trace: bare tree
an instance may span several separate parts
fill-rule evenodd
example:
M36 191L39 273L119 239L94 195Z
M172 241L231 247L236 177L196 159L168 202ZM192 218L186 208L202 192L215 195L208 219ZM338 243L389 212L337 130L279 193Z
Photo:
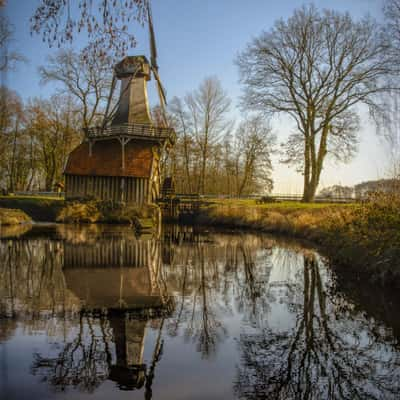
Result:
M358 124L356 105L363 103L370 107L374 106L373 96L384 90L381 81L389 72L387 51L376 23L368 17L356 22L349 15L330 10L318 11L313 5L296 10L290 19L277 21L272 29L255 38L239 56L237 62L244 87L243 106L249 109L257 109L269 115L283 113L290 116L296 124L297 132L290 136L288 143L287 161L301 163L304 180L303 200L307 202L314 200L326 156L332 150L341 159L347 159L354 151L354 139Z
M55 46L60 47L73 41L75 37L84 33L88 39L88 43L84 51L85 56L93 53L101 57L111 55L114 60L123 57L131 47L136 46L136 39L129 29L129 24L135 21L142 23L146 17L147 0L71 0L41 0L31 19L31 32L41 34L43 39L50 47Z
M392 65L395 75L387 84L393 88L381 96L382 103L380 108L374 114L374 118L377 125L378 132L383 138L387 146L389 162L389 172L392 177L400 177L400 122L399 118L400 106L400 94L399 90L400 84L399 77L400 47L400 0L385 0L384 10L385 22L383 28L383 36L385 40L390 57L393 61Z
M109 58L97 58L95 54L85 55L76 53L70 50L60 50L56 56L50 56L48 59L48 65L39 67L39 72L43 83L54 82L62 84L60 92L64 94L71 94L79 103L79 109L82 115L82 123L85 128L96 122L96 121L102 114L108 95L112 77Z
M172 117L172 123L175 129L179 136L178 146L180 146L183 160L183 171L186 189L188 193L192 193L193 189L193 185L191 177L190 168L192 155L191 150L193 142L193 139L191 135L191 126L188 113L181 99L174 97L170 103L170 114Z
M206 167L210 154L210 150L212 146L221 139L222 134L226 132L231 125L227 117L230 107L231 101L217 77L208 77L200 84L199 88L185 97L185 102L189 112L195 140L200 149L200 165L198 187L198 193L205 193L206 171Z
M247 119L240 124L236 133L235 166L236 194L240 196L244 194L246 188L255 189L259 180L263 189L269 192L272 188L272 182L271 177L272 165L270 155L275 142L275 138L269 125L260 115L255 115Z
M168 169L175 177L178 192L191 193L196 192L214 194L240 195L263 191L269 191L272 187L271 173L272 169L270 156L275 139L267 120L261 115L253 115L244 120L235 131L232 121L229 119L230 101L217 78L205 79L197 90L189 92L184 99L175 98L170 102L169 111L170 121L177 134L177 142L174 149L174 154L169 161Z
M0 14L0 47L1 51L0 56L0 72L4 73L6 71L13 68L18 61L25 61L25 58L19 53L15 51L10 51L10 46L13 40L14 28L7 17L4 15ZM0 8L4 6L4 3L0 3ZM0 10L1 14L2 12L1 8Z
M384 37L386 41L387 49L390 53L392 55L391 59L393 60L393 68L399 72L399 66L398 62L400 59L400 2L399 0L385 0L384 5L383 12L384 10L385 23L383 27Z

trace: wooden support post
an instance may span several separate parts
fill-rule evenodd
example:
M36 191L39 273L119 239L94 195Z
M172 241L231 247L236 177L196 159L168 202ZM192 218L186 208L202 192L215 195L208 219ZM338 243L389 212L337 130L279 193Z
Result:
M122 149L122 170L126 169L125 168L125 146L126 142L125 144L125 139L122 139L121 143Z
M122 158L122 165L121 165L123 172L125 168L125 146L131 139L132 138L128 138L122 137L123 138L118 138L121 144L122 155L121 160Z

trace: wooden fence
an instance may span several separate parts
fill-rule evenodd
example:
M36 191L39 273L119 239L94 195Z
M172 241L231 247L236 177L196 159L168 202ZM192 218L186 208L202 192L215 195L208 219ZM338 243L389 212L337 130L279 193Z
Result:
M233 199L231 200L240 199L246 200L252 199L257 200L261 199L264 195L251 195L238 197L225 195L205 194L207 195L191 194L178 193L174 195L185 202L216 199ZM362 200L362 198L336 197L316 196L315 202L326 203L350 203ZM26 191L20 191L13 193L17 196L32 196L55 197L64 197L64 192L60 193L56 192ZM303 199L301 195L285 194L272 194L267 196L277 201L288 201L299 202Z

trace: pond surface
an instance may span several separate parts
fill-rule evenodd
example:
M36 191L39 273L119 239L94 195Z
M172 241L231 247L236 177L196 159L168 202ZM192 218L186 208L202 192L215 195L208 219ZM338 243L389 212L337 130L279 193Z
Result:
M287 242L270 237L236 233L197 232L189 227L164 226L158 237L136 237L129 228L93 226L78 227L58 226L40 226L24 232L17 238L0 238L0 399L236 399L400 399L400 359L398 302L385 299L382 305L381 293L338 289L333 274L319 254L295 242Z

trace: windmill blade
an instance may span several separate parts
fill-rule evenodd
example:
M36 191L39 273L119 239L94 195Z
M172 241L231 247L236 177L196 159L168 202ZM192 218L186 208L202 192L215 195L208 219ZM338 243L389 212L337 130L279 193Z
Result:
M150 59L151 65L154 70L158 71L157 58L157 50L153 25L151 9L150 4L150 0L148 0L147 5L148 20L149 28L149 29L150 51L151 55Z
M155 78L157 82L157 88L159 93L160 99L161 101L161 97L164 105L168 104L167 103L166 98L166 94L165 90L163 86L157 70L153 68L152 67L152 71Z
M150 2L152 0L147 0L147 9L149 30L150 50L151 55L150 56L150 65L154 76L157 83L157 89L160 102L160 105L165 126L168 126L168 119L167 121L165 106L166 108L166 93L158 73L157 54L157 50L153 24L152 17Z
M103 121L102 128L104 129L110 119L109 111L111 104L112 99L116 84L116 77L114 73L113 74L112 81L109 95L107 101L107 103Z
M156 85L157 85L157 89L160 102L160 106L162 115L162 117L165 127L168 127L169 125L166 113L166 98L165 89L164 89L157 71L153 69L152 68L153 74L157 82Z

